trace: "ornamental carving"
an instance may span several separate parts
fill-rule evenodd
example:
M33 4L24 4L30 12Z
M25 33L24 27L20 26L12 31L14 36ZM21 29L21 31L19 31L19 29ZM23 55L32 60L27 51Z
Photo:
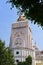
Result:
M14 37L19 37L24 35L24 32L20 31L21 32L16 32L14 35Z

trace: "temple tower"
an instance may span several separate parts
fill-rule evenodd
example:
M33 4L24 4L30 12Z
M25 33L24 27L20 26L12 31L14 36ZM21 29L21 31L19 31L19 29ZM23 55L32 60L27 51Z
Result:
M25 61L25 57L26 58L29 56L27 55L31 55L34 62L34 51L32 48L32 32L30 28L30 24L29 26L28 21L24 15L22 15L18 18L17 22L12 24L11 34L10 43L10 48L11 48L14 55L15 61L16 63L20 61ZM34 63L32 64L35 65Z

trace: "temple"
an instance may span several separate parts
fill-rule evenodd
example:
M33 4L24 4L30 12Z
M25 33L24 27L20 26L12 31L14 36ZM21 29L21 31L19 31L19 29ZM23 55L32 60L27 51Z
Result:
M27 58L30 54L32 58L32 65L39 65L37 64L42 62L38 62L41 60L39 57L42 52L40 52L40 51L34 43L33 45L33 41L32 32L28 21L24 15L22 15L20 16L19 17L17 21L17 22L12 24L11 34L10 41L10 48L11 48L14 55L15 61L15 63L25 61L26 57ZM38 56L38 57L37 58L37 56Z

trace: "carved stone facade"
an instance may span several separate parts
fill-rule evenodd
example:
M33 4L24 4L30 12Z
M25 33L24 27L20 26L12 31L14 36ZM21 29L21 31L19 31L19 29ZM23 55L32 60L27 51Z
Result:
M35 65L35 52L32 46L32 32L30 28L30 24L29 26L28 21L24 16L20 16L17 22L12 24L11 36L10 41L10 48L11 48L14 55L15 61L16 63L20 61L25 61L25 60L28 56L29 55L33 56L32 57L32 65Z

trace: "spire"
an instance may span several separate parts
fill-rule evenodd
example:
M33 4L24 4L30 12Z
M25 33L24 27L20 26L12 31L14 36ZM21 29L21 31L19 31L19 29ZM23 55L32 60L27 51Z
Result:
M26 21L27 20L23 12L19 17L17 21L19 22L20 21Z

